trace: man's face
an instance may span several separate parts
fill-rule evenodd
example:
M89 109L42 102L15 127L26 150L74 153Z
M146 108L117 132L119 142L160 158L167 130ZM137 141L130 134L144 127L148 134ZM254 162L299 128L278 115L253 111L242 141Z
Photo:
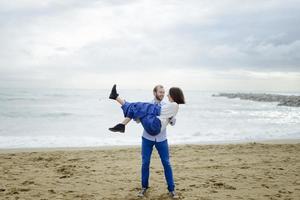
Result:
M164 88L158 88L156 92L154 92L154 95L157 100L162 101L164 97L165 93L165 92Z

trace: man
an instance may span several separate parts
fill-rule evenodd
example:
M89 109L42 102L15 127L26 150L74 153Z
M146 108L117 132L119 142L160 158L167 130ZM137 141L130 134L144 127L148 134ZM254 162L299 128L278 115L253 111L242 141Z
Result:
M163 164L165 177L167 183L170 196L175 199L179 199L175 192L175 186L173 176L172 168L169 159L169 150L168 143L166 135L166 129L163 129L158 135L154 136L151 135L144 130L142 138L142 151L141 153L142 157L141 180L142 184L142 188L138 196L142 198L145 194L149 186L149 170L152 151L154 146L155 146L159 154L162 164ZM152 103L162 105L166 103L162 101L166 92L165 91L162 85L156 85L153 90L154 100L153 98ZM171 118L169 123L174 126L176 121L175 117Z

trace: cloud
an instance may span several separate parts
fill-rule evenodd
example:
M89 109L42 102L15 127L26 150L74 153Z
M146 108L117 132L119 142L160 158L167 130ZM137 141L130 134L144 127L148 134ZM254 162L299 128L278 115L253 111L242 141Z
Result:
M216 73L230 71L235 78L234 71L249 71L255 73L279 73L286 78L285 73L294 81L294 77L291 73L300 73L300 29L297 25L300 18L300 3L294 0L288 0L283 3L279 0L253 1L240 1L236 0L214 1L203 0L173 1L144 0L140 1L102 0L85 1L73 0L62 1L54 0L39 1L31 0L29 1L4 1L0 3L0 71L1 84L17 86L21 82L28 82L31 86L40 81L47 85L55 84L76 86L74 79L82 78L81 84L90 87L89 79L98 82L100 76L104 83L99 85L108 84L109 78L114 73L124 74L132 79L137 76L148 77L157 72L165 74L175 70L185 74L188 78L206 72ZM200 86L194 82L190 82L196 88ZM145 85L151 84L150 80Z

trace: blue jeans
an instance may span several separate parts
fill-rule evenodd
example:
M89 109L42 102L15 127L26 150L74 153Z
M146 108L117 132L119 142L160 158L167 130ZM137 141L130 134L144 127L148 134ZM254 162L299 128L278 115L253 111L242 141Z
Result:
M143 137L142 138L142 187L147 188L148 188L149 184L149 173L150 161L153 148L154 144L159 154L162 164L163 164L165 177L168 186L168 190L171 192L174 191L175 186L174 183L173 174L171 164L169 160L169 152L168 141L166 140L159 142L149 140Z

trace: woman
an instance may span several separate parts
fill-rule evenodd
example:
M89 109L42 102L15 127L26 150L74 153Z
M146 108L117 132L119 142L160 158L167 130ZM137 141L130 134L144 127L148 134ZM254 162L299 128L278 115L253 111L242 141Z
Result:
M156 104L149 103L143 102L136 102L130 103L120 98L118 92L117 94L116 85L114 85L111 91L109 98L115 100L120 103L122 108L125 119L120 123L109 129L110 131L117 132L125 132L125 126L133 119L138 122L141 122L144 128L148 133L152 135L156 135L161 132L161 130L165 129L169 122L170 118L174 117L177 113L179 108L179 104L185 104L185 99L183 93L181 89L177 87L173 87L169 89L168 100L169 98L170 103L160 106Z

